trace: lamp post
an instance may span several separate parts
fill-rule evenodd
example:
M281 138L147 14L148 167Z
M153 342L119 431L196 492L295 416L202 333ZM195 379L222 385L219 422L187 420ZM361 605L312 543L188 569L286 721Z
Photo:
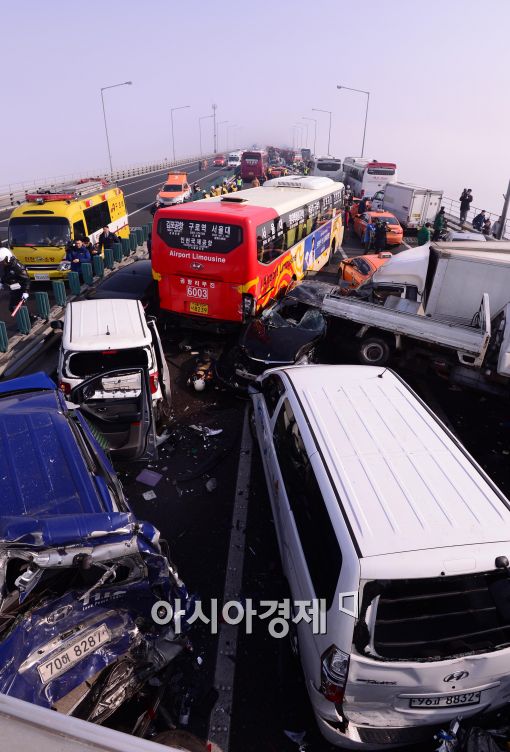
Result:
M190 108L190 107L191 106L187 105L186 106L182 106L176 107L170 109L171 119L172 144L173 156L173 162L175 163L176 159L175 152L174 127L173 118L173 112L179 110Z
M224 120L226 121L221 121L217 123L218 135L218 140L217 138L218 144L218 148L221 144L220 141L219 130L220 126L225 124L229 122L228 120Z
M107 124L103 92L108 89L110 89L126 85L132 85L132 81L127 81L121 83L100 88L101 93L102 105L106 137L107 145L110 167L110 176L113 177L113 172L111 152Z
M203 120L213 118L214 116L212 113L211 115L203 116L198 118L199 126L199 132L200 152L201 157L202 155L202 140L201 121Z
M370 91L360 90L355 88L347 87L343 85L337 85L337 89L345 89L347 90L365 94L367 97L364 127L362 145L361 157L363 157L364 153L365 138L366 132L367 122L369 103Z
M216 104L212 104L213 115L213 140L214 154L218 153L217 152L217 135L216 114L217 106Z
M324 113L329 114L329 125L328 144L327 155L330 156L330 141L331 133L332 115L332 111L328 111L323 109L313 108L312 107L312 111L315 111Z
M294 127L296 134L296 143L295 147L296 151L300 146L300 142L302 141L303 137L302 131L305 125L301 124L296 124L292 127Z
M316 146L317 126L317 119L308 117L303 117L302 119L314 122L314 146L313 150L315 156L316 153Z

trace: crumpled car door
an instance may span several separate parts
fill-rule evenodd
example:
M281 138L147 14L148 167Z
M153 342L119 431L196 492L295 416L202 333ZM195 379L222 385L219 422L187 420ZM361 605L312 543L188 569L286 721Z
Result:
M70 396L72 401L79 405L81 414L86 420L98 440L115 458L122 459L149 460L157 459L156 424L151 396L148 369L142 368L126 368L105 372L86 380L72 390Z

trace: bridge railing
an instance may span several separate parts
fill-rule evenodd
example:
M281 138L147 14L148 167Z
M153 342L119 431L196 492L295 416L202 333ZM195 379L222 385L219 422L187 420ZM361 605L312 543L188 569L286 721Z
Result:
M162 160L156 162L144 163L126 166L111 173L100 170L89 170L78 173L56 176L51 176L29 181L9 184L0 186L0 210L8 209L25 200L25 193L30 190L34 190L44 186L55 185L90 177L106 179L114 182L131 177L149 174L194 162L199 160L213 158L212 154L194 155L176 161Z
M442 200L442 204L448 217L460 225L460 200L456 200L448 197L443 196ZM467 216L467 223L472 224L473 219L484 209L479 207L471 206ZM510 239L510 219L506 220L502 238L506 239ZM498 220L501 215L485 210L485 214L491 219L491 226Z

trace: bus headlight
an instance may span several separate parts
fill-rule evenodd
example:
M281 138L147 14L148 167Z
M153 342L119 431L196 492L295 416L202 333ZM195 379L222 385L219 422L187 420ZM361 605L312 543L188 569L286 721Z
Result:
M242 298L242 310L243 318L247 318L255 315L256 307L256 301L253 295L247 293L243 293Z

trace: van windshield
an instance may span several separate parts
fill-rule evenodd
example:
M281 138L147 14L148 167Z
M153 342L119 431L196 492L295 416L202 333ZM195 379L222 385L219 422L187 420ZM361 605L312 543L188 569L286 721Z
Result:
M15 217L10 220L9 225L9 245L12 247L48 247L65 246L70 239L70 226L69 221L63 218L51 217Z
M469 653L480 653L508 647L510 643L510 579L505 572L491 571L463 575L431 578L376 581L365 583L359 620L354 637L355 646L360 653L384 660L442 660ZM370 638L367 623L373 624L373 634ZM375 620L373 613L367 617L368 608L375 609Z
M150 367L147 350L141 347L137 348L89 352L88 351L72 353L68 356L66 366L67 375L71 377L84 378L88 378L109 371L126 368Z

